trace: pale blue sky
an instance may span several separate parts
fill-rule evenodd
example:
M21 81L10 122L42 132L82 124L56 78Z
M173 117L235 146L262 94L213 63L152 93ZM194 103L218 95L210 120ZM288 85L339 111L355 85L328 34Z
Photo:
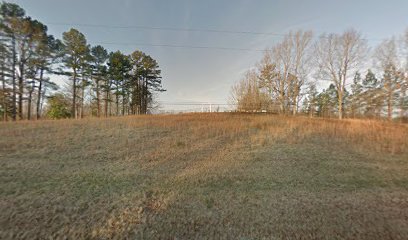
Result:
M104 28L77 26L74 24L94 24L114 26L139 26L173 28L197 28L221 30L284 33L296 29L312 30L317 34L325 32L340 32L352 27L362 32L365 37L371 39L370 44L375 44L381 39L400 34L408 27L408 1L404 0L363 0L228 0L88 0L13 0L24 8L29 15L47 24L50 32L61 39L62 32L69 30L69 26L54 25L53 23L68 23L85 34L90 44L95 45L99 43L114 43L118 45L102 44L111 51L118 50L128 53L136 49L140 49L158 60L163 71L163 85L168 91L160 95L160 100L173 102L188 101L211 102L227 102L231 85L240 78L245 70L252 66L261 58L262 52L252 51L235 51L208 49L185 49L165 47L138 46L137 43L200 46L257 49L264 49L273 45L281 37L270 35L195 32L187 32L160 30Z

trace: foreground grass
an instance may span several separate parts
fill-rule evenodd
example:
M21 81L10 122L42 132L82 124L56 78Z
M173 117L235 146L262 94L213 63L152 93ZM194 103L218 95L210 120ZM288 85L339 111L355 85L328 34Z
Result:
M66 238L123 239L175 239L283 239L408 239L408 126L371 121L349 120L344 121L268 116L220 114L190 114L192 115L130 117L73 121L44 121L0 124L0 239Z

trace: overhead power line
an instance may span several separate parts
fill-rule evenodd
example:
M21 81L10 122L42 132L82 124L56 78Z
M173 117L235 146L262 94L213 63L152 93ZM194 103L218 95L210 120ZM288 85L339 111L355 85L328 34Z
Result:
M225 47L211 46L206 46L186 45L181 45L163 44L159 44L139 43L125 43L105 42L95 42L96 44L107 45L112 45L133 46L139 46L160 47L176 48L193 49L210 49L221 50L238 51L259 52L264 52L265 50L258 49L240 48Z
M286 34L268 32L246 31L223 30L212 29L200 28L186 28L168 27L164 27L142 26L129 26L109 25L95 24L75 23L46 23L47 25L66 26L91 27L89 28L100 28L123 29L130 29L153 30L171 31L182 32L195 32L218 33L235 34L254 35L268 35L284 37Z
M94 28L119 29L129 29L152 30L168 31L181 32L193 32L216 33L234 34L253 35L266 35L279 37L283 37L287 35L287 34L271 32L246 31L224 30L213 29L203 28L190 28L168 27L140 26L142 25L125 26L115 25L92 24L84 23L68 23L48 22L47 25L62 26L72 26ZM217 50L228 51L255 52L264 52L265 49L237 48L233 47L213 46L189 45L165 44L140 43L118 42L95 42L95 44L106 45L131 46L159 47L185 49ZM381 41L385 39L363 38L364 40ZM325 38L321 35L316 38Z
M68 23L48 22L47 25L62 26L73 26L93 28L121 29L129 29L152 30L170 31L179 32L193 32L216 33L230 34L251 35L265 35L281 37L284 37L288 34L272 32L250 31L243 31L223 29L222 30L218 29L200 28L191 28L169 27L157 27L153 26L131 25L124 26L116 25L93 24L83 23ZM363 40L372 41L381 41L386 40L381 38L362 38ZM322 38L323 36L321 35L316 38Z

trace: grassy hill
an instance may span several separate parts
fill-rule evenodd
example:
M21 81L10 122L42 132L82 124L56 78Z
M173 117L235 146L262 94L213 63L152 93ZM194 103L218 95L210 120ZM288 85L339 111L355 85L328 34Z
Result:
M185 114L187 115L124 117L120 118L0 123L0 239L65 238L122 239L128 237L132 239L264 239L283 238L298 239L408 239L408 126L375 121L349 120L345 121L259 115L217 114Z

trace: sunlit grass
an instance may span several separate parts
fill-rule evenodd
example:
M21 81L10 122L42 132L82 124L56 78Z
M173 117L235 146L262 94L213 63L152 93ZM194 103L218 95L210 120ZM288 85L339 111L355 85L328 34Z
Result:
M118 118L4 123L0 123L0 212L0 238L78 238L110 239L115 237L181 239L204 238L244 239L297 238L366 238L408 238L408 125L362 120L331 120L265 115L215 114L188 114L183 115L126 117Z

